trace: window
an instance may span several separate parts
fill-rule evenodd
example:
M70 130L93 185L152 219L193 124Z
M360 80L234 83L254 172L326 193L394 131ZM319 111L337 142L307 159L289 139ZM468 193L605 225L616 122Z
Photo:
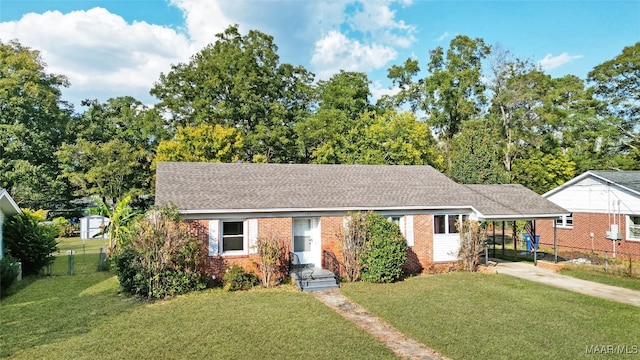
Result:
M455 234L459 233L456 224L460 219L461 215L434 215L434 234ZM462 219L464 220L467 216L463 216Z
M392 216L387 218L389 222L390 222L397 224L400 228L400 221L401 217L397 216Z
M245 251L244 240L244 221L224 221L222 224L222 249L223 253L228 252L241 252Z
M636 215L632 215L628 217L628 234L627 238L633 240L640 240L640 216Z
M560 218L558 218L555 220L556 226L561 227L573 227L573 215L572 213L568 215L564 215Z

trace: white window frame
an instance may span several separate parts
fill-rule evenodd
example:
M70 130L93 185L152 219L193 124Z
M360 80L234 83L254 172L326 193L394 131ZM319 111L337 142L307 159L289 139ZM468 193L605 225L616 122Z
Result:
M562 215L562 217L554 220L557 227L560 228L573 228L574 219L573 218L573 213L572 213L568 215Z
M634 227L638 229L637 231L640 231L640 215L636 214L631 214L633 215L626 215L627 233L626 239L629 241L640 241L640 236L634 236L631 229ZM633 217L638 218L638 222L633 222L634 226L632 224L631 218Z
M249 245L248 241L249 237L248 230L248 221L243 219L226 219L224 220L220 220L219 237L219 251L220 255L224 256L237 255L249 255ZM241 250L224 251L224 223L233 223L241 222L243 226L243 234L242 232L243 240L243 249Z
M463 221L463 214L434 214L433 217L433 234L437 236L438 235L460 234L459 233L459 231L454 232L450 232L449 229L450 227L449 220L451 216L455 216L457 217L457 221ZM437 216L444 216L445 221L444 224L444 228L445 232L436 233L435 222L435 220Z

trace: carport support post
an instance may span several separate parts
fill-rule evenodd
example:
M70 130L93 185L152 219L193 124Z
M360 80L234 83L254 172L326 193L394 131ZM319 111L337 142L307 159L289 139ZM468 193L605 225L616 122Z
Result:
M533 241L534 257L534 266L537 266L537 251L538 243L536 237L536 222L534 219L532 222L533 236L532 243Z
M517 225L516 221L513 221L512 228L512 236L514 247L514 260L518 259L517 258L517 240L518 242L517 233Z
M505 221L502 221L502 253L503 259L505 256Z
M554 243L554 262L557 263L558 261L557 241L557 223L555 219L553 221L553 225Z

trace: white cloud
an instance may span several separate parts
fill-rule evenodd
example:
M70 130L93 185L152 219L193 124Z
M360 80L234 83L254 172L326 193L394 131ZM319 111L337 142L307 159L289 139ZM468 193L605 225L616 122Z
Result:
M437 38L436 37L436 41L440 42L449 37L449 32L445 31L444 33Z
M311 60L311 64L319 70L317 74L321 79L326 79L340 70L353 71L362 71L366 72L375 69L381 68L390 61L396 58L397 53L393 48L377 44L369 45L365 45L358 41L348 38L343 34L337 31L332 31L324 37L316 42L314 53Z
M386 95L391 96L398 94L400 92L400 88L396 86L391 88L383 86L381 82L376 80L369 86L372 96L374 102Z
M538 65L544 70L549 70L554 69L563 65L571 61L582 58L582 55L577 55L571 56L566 52L554 57L550 53L545 56L542 60L538 61Z
M4 40L17 39L24 45L40 51L48 72L66 75L72 84L71 88L64 91L65 99L77 104L83 99L98 97L103 101L110 97L130 95L146 102L150 101L149 90L162 72L170 71L170 65L188 59L189 53L189 42L184 36L171 29L142 22L126 23L121 17L101 8L96 8L86 11L75 11L65 14L55 11L49 11L42 14L29 13L24 16L18 21L0 23L0 38Z
M231 1L209 0L169 0L167 6L174 6L183 13L184 24L177 29L152 24L142 21L127 22L121 16L98 7L88 10L65 13L50 11L40 14L30 13L15 21L0 23L0 41L16 39L24 45L40 51L48 72L65 75L70 79L71 87L63 90L63 99L78 105L82 99L89 98L104 101L111 97L129 95L149 104L156 101L148 92L161 73L170 71L170 65L188 61L189 57L216 40L215 36L232 24L239 24L241 33L255 28L274 37L283 61L305 66L326 79L340 70L365 71L382 68L397 57L397 49L408 47L415 42L415 28L398 19L394 7L411 5L412 0L391 0L269 1L241 0Z

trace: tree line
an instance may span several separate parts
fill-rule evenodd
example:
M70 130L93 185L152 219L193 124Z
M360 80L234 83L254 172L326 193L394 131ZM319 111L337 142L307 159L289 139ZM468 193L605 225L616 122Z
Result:
M519 58L498 46L486 45L483 39L459 35L452 39L448 48L436 47L423 59L409 59L388 69L388 77L399 91L373 102L366 73L341 71L327 80L318 80L306 68L281 62L272 36L253 30L243 35L232 25L186 63L173 64L169 72L161 74L150 91L159 101L149 106L127 95L105 101L84 100L85 111L78 113L61 97L61 89L70 85L65 75L49 74L39 52L12 41L0 45L0 187L7 188L22 207L51 209L53 215L75 207L82 208L82 199L95 194L112 207L126 195L132 195L140 206L152 199L156 161L190 161L299 163L431 165L460 183L520 183L541 194L589 169L640 169L640 42L624 48L618 56L593 68L585 79L570 75L554 79L529 60Z

